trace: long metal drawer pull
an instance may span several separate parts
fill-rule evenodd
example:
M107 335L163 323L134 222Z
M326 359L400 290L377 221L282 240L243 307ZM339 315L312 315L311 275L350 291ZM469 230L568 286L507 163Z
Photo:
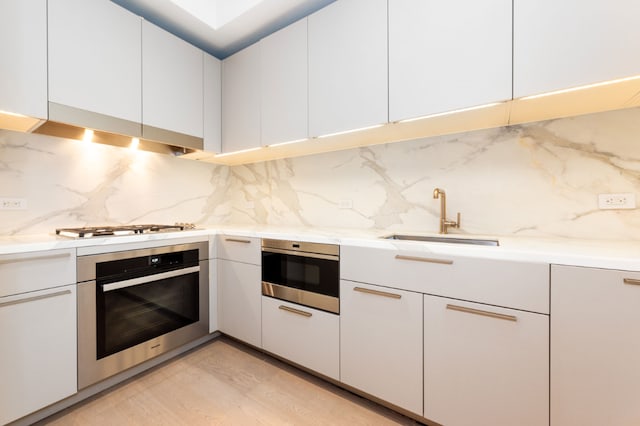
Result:
M624 278L623 282L626 284L633 285L640 285L640 280L638 279Z
M511 321L516 322L518 317L510 315L502 314L493 312L481 310L460 306L457 305L447 304L446 309L462 312L484 316L499 319Z
M55 297L68 294L71 294L71 290L64 290L48 294L29 297L17 300L6 302L0 303L0 308L12 305L20 304Z
M106 292L156 281L194 273L200 271L200 266L195 266L186 268L141 277L112 283L102 285L103 292Z
M369 294L386 297L389 298L397 299L401 299L402 296L399 294L392 293L369 289L360 287L354 287L354 291Z
M226 238L225 241L231 242L246 243L248 244L252 242L249 240L244 239Z
M280 305L278 309L282 310L299 315L306 317L311 317L312 313L300 310L283 305Z
M0 259L0 264L5 264L21 262L27 261L31 261L48 260L62 258L71 256L71 253L67 252L68 253L60 253L48 255L30 256L20 257L12 259Z
M400 255L396 255L395 258L400 260L404 260L417 261L429 263L444 264L450 265L453 264L453 260L441 259L431 258L427 258L411 256Z

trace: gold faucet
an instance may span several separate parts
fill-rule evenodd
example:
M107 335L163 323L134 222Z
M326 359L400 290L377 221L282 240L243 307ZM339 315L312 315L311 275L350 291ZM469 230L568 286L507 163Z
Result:
M460 212L457 213L457 221L450 221L446 219L446 195L444 190L439 188L435 188L433 192L433 198L436 199L440 198L441 204L440 225L439 234L447 234L449 227L460 228Z

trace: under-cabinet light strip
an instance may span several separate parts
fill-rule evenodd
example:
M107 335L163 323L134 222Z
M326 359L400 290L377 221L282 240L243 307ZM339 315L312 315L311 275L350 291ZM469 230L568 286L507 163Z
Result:
M529 100L534 99L566 93L604 86L640 79L640 74L635 76L595 83L566 89L565 89L534 95L518 98L521 100Z
M483 109L492 107L497 106L501 104L501 102L493 103L477 106L455 110L432 114L413 118L400 120L395 123L405 123L427 119L437 117L451 115L464 112Z

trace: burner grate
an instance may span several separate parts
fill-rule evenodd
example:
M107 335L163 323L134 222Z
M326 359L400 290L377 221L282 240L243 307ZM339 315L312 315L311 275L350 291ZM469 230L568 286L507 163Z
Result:
M182 224L168 225L149 224L147 225L132 225L110 226L89 227L71 228L62 228L56 229L56 234L62 236L76 238L88 238L102 236L127 235L151 233L164 232L181 231L185 229L186 225Z

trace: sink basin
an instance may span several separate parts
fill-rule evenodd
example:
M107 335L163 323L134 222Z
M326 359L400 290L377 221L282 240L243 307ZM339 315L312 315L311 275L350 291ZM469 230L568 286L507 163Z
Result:
M394 234L380 238L394 240L410 241L431 242L458 244L480 245L487 246L499 246L499 240L483 239L461 238L441 236L429 236L407 235Z

